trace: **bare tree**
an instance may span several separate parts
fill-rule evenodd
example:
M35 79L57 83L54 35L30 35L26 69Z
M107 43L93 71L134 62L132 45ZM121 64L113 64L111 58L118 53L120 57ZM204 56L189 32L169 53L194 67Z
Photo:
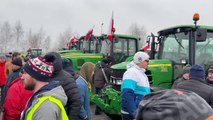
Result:
M40 48L44 45L42 45L42 41L45 37L45 34L42 28L41 27L38 33L32 33L31 28L29 31L27 35L27 37L30 49L31 48Z
M58 46L55 46L55 47L60 49L66 47L66 44L73 35L74 37L74 35L71 30L70 28L66 29L63 33L61 33L58 38L57 44L54 44Z
M1 49L2 47L1 52L7 53L5 52L9 52L8 51L9 42L11 42L13 35L11 26L9 22L7 21L5 22L4 23L1 27L0 36Z
M140 45L141 43L140 47L142 47L146 42L147 35L147 31L145 27L146 26L140 26L136 23L132 23L134 24L131 24L128 30L128 32L132 35L133 35L137 36L141 38L141 42Z
M43 41L42 43L44 43L42 47L43 49L44 47L44 51L48 52L50 50L51 46L50 47L51 43L50 45L51 41L51 40L50 36L47 36Z
M19 41L23 38L24 32L22 25L20 21L17 21L14 28L14 34L16 41L17 44L21 42Z

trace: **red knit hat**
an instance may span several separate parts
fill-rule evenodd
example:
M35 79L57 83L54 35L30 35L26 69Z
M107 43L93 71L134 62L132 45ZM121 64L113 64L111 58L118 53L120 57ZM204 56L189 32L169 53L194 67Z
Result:
M29 74L29 75L37 80L45 82L48 82L51 76L53 71L53 67L52 63L45 62L45 60L43 60L43 58L39 56L40 57L37 57L33 59L29 59L27 63L24 65L23 70Z

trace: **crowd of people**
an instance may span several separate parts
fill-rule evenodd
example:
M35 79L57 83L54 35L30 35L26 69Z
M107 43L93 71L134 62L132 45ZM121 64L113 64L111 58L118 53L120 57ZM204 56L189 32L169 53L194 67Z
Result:
M9 58L4 55L0 55L0 68L1 106L2 120L42 120L46 119L57 120L91 120L90 104L89 95L89 90L93 91L96 94L100 94L102 90L110 80L112 58L105 58L96 64L89 62L85 62L77 74L73 71L71 60L62 57L56 52L51 52L47 53L43 56L32 56L28 58L24 58L19 52L15 52ZM196 120L207 119L212 119L213 113L213 67L209 67L206 73L202 65L186 65L183 69L183 73L181 77L174 81L172 89L166 90L162 90L155 92L151 92L150 84L145 72L149 64L149 55L144 52L136 52L132 61L127 65L127 69L122 78L121 91L121 114L122 120L142 120L165 119L169 119L174 120L178 119L183 120L192 119ZM101 109L97 106L95 111L95 115L101 114Z
M29 56L28 58L24 58L19 52L15 52L10 56L0 55L0 76L1 98L1 104L2 120L39 120L43 119L60 120L91 120L90 106L89 95L89 90L92 89L91 86L96 81L102 82L101 80L93 79L94 74L95 73L100 75L97 70L97 65L90 62L87 62L82 65L77 75L72 68L72 61L66 58L61 58L60 54L56 52L51 52L47 53L43 56ZM109 65L110 59L106 58L101 61L104 71L106 71L106 65L105 64ZM108 79L110 73L106 72ZM103 85L99 86L99 88L105 86ZM108 65L107 69L111 68ZM102 80L105 82L104 77Z

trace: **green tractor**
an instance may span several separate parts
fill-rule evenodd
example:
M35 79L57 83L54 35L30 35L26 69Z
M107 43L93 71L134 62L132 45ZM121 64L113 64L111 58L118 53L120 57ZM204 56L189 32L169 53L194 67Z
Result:
M40 48L28 48L27 53L26 57L27 56L36 56L34 57L38 56L41 56L42 54L42 49Z
M162 89L170 89L175 79L179 77L182 73L182 68L187 64L202 64L207 68L213 61L213 26L197 26L196 23L198 19L194 19L195 21L195 25L182 25L169 28L165 29L159 31L157 36L153 35L149 36L148 42L150 42L151 46L151 51L149 52L151 59L149 63L149 68L146 73L149 79L152 90L154 91ZM94 100L99 107L108 115L111 117L116 117L120 118L119 116L121 111L120 104L120 88L121 86L123 73L126 71L126 65L130 63L133 59L133 57L130 57L123 62L112 66L112 75L110 81L110 85L105 88L100 96L95 96Z
M134 36L117 34L114 34L113 37L113 41L112 43L108 40L106 35L96 36L91 36L89 40L87 41L86 41L84 36L82 37L76 42L75 47L77 49L73 50L68 50L58 51L62 57L72 60L73 67L75 71L78 71L82 65L83 63L88 62L96 63L106 57L110 55L113 60L113 64L122 62L123 61L128 57L134 55L135 52L139 50L138 44L140 39Z

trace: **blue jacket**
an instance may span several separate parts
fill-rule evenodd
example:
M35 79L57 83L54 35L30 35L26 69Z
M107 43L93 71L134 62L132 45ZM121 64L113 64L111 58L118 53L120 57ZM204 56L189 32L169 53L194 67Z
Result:
M80 76L79 76L76 81L76 83L79 89L81 98L81 108L79 118L79 120L85 120L83 119L87 118L87 120L90 120L91 119L90 106L89 95L89 91L88 86L86 80L84 80L84 78Z
M124 73L121 88L121 113L125 114L129 114L130 116L134 117L134 112L135 114L137 107L138 109L139 102L142 100L143 96L150 93L150 87L148 79L145 73L145 69L141 68L138 67L135 63L131 62L127 67L127 71Z

